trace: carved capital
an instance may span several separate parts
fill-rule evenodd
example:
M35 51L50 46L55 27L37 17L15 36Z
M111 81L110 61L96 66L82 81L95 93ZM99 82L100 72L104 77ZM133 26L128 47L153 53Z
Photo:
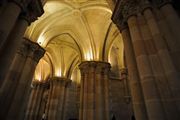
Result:
M124 31L123 30L128 28L128 26L127 21L126 23L124 19L121 20L117 20L117 23L116 24L120 32Z
M26 38L23 39L25 39L25 43L28 47L28 55L27 56L33 59L33 60L37 62L44 56L45 50L37 43L31 41Z
M31 0L31 1L24 11L21 13L20 18L22 18L26 20L29 24L29 25L36 20L37 20L37 18L41 16L44 12L42 4L40 0Z
M93 70L95 74L100 74L98 73L104 74L108 74L110 70L110 64L106 62L96 61L85 61L83 62L79 65L79 69L80 68L82 74L85 73L87 73L91 71L89 70Z
M23 57L27 57L28 53L28 47L29 47L27 43L26 39L23 39L23 40L20 46L17 50L17 53L23 56Z
M53 77L50 79L50 83L53 85L58 85L65 86L65 87L73 81L67 78L59 77Z
M127 22L128 18L133 15L136 15L139 9L139 4L134 0L119 0L116 4L116 6L113 13L112 17L112 21L116 24L120 31L120 32L128 27Z
M120 3L120 9L122 12L122 16L127 20L130 16L138 14L137 13L139 8L138 3L134 0L122 0Z
M36 80L32 81L32 83L33 88L35 88L35 89L39 87L40 88L49 88L49 81L41 81Z

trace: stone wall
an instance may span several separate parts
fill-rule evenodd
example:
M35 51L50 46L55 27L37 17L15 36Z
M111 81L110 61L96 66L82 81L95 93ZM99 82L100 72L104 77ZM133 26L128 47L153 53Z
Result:
M116 120L131 120L131 117L133 113L132 112L131 102L129 101L128 96L126 92L126 87L123 80L118 80L120 79L114 80L116 79L111 79L110 82L110 105L111 119L113 115L114 117L115 115Z

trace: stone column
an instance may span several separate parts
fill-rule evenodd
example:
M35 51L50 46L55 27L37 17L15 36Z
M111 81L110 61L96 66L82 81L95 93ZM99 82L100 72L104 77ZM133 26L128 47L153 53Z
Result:
M29 98L28 106L26 112L25 120L41 120L42 116L44 112L43 108L42 104L43 106L43 101L45 105L46 104L47 98L44 93L45 93L49 86L49 82L45 81L33 81L32 84L32 89L31 94Z
M12 99L10 108L8 112L8 115L6 116L6 120L23 120L25 116L25 109L27 105L29 93L30 93L30 85L34 74L35 68L37 64L41 57L43 57L45 50L36 43L31 42L33 41L27 40L26 41L28 45L28 50L29 50L27 58L21 74L18 85L15 92L13 99Z
M180 45L180 34L177 34L178 31L180 31L180 19L177 13L173 7L170 1L171 0L162 0L158 3L158 7L159 6L161 11L165 17L169 26L169 27L173 34L176 38Z
M50 81L50 94L49 98L50 96L48 103L49 101L48 106L48 118L46 119L51 120L64 120L64 113L66 98L66 94L67 84L71 82L72 81L66 78L53 77Z
M168 49L173 60L174 65L178 72L179 72L178 74L180 74L180 58L179 53L180 55L180 45L178 41L177 40L177 39L170 29L170 26L169 26L167 21L164 16L160 10L155 10L157 22L160 28L160 31L163 37L163 38L167 44Z
M0 104L3 108L0 112L0 119L5 120L5 117L12 101L14 95L16 90L16 88L18 84L21 73L24 66L25 62L28 52L27 44L23 41L17 52L13 61L10 68L2 85L0 89Z
M177 74L180 74L180 55L179 57L180 51L180 34L177 34L177 31L180 31L180 18L175 10L172 5L170 1L171 0L162 0L156 4L159 6L160 11L163 16L165 21L166 21L166 25L169 32L170 33L166 33L165 37L166 36L168 35L166 34L171 34L172 37L171 37L169 41L171 42L167 45L175 45L169 50L171 51L171 55L173 59L175 66L177 69L179 73Z
M126 61L128 70L129 85L132 99L133 108L136 120L148 120L146 108L143 96L142 88L141 85L138 71L137 66L137 65L134 52L133 47L131 40L131 38L127 24L122 21L115 21L118 22L117 25L119 29L121 32L123 40L125 52Z
M12 39L12 41L8 41L5 46L2 47L6 48L2 50L0 54L0 59L1 57L0 62L1 60L0 64L1 68L0 66L0 84L2 84L5 76L11 63L13 58L15 54L15 52L17 48L22 40L22 38L24 34L25 30L28 25L27 21L23 19L19 19L16 24L15 26L16 30L15 28L12 32L12 34L10 34L10 39Z
M129 84L132 100L133 107L134 111L135 117L137 120L148 120L147 113L145 105L144 96L143 97L142 87L140 81L139 73L137 67L137 65L135 57L131 40L130 34L128 29L129 28L125 29L121 32L123 39L124 47L125 51L125 55L127 64L129 80Z
M122 14L125 19L127 19L127 21L129 28L133 46L136 59L137 63L137 67L139 72L142 88L143 93L147 110L147 112L149 120L165 120L165 115L163 107L161 101L160 97L159 92L156 85L155 80L152 69L147 53L142 36L140 30L138 20L136 14L137 16L138 10L138 3L134 0L126 0L122 5Z
M95 61L85 61L80 64L81 76L81 87L80 110L80 120L107 120L111 119L109 117L110 110L109 112L109 80L108 76L110 69L110 64L105 62Z
M17 20L15 25L8 37L6 41L7 42L2 45L4 46L0 48L0 80L0 85L1 85L8 70L13 58L15 54L16 49L18 48L21 42L25 31L28 25L29 24L37 19L37 17L43 13L43 11L38 11L35 9L27 9L26 12L21 13L20 17ZM34 4L33 5L36 7L38 7L38 5ZM29 7L30 5L31 7L32 3L28 5ZM39 13L38 15L36 14Z
M180 80L179 82L180 76L177 71L174 65L171 57L167 47L165 41L161 35L161 33L156 20L155 17L152 12L150 8L146 8L143 12L147 23L149 27L150 31L152 35L153 40L157 50L157 53L159 57L163 67L165 75L167 77L169 85L171 89L171 91L173 95L171 99L172 100L174 100L179 108L179 112L180 110ZM175 107L174 108L175 110Z
M24 3L21 2L23 1L17 0L10 0L7 4L6 6L1 13L0 16L1 20L0 18L0 52L4 44L5 43L8 36L10 32L15 24L16 21L18 17L22 10L23 11L24 11L26 7L29 3L30 0L28 0Z

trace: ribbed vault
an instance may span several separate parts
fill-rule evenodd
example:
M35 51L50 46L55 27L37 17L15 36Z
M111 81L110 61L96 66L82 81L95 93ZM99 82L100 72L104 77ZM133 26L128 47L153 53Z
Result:
M78 74L78 65L81 61L85 61L90 60L111 62L118 61L118 64L113 63L119 67L124 67L123 58L123 45L120 34L116 27L111 20L111 15L112 13L109 7L107 2L104 0L71 0L73 1L65 0L48 0L44 6L45 13L35 22L27 29L25 36L31 40L39 43L42 47L46 49L46 53L44 59L43 57L36 69L35 76L41 76L38 74L48 74L45 76L58 76L70 78L73 78L72 76L76 76L74 78L78 78L74 73ZM42 66L49 66L43 71L46 71L46 69L50 69L49 72L43 72ZM47 78L48 77L44 77L43 80Z

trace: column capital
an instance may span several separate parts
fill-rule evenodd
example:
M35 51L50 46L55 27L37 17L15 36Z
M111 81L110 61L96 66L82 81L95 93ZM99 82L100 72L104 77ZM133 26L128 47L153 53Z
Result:
M45 50L46 49L44 49L37 43L33 42L30 40L26 38L23 39L25 39L25 43L28 47L28 55L27 56L31 58L35 61L37 62L44 56Z
M118 28L120 31L121 32L125 29L129 28L128 27L127 21L126 23L124 20L125 19L121 20L117 20L117 23L116 24Z
M101 61L83 61L79 66L79 67L81 71L81 73L87 73L91 67L92 68L93 68L96 74L97 73L105 73L103 74L109 73L111 67L109 63Z
M37 18L41 16L44 12L42 4L40 0L31 0L30 4L29 4L25 10L20 14L20 18L23 19L25 19L29 24L29 25L36 20L37 20Z
M32 81L32 84L33 88L37 88L40 87L45 88L49 88L49 81L41 81L36 80Z
M113 13L112 18L111 18L114 23L116 24L120 31L120 32L125 29L128 28L127 21L130 16L135 15L136 15L139 9L139 4L134 0L119 0L116 4L116 6Z
M24 38L20 46L17 50L17 53L23 56L23 57L27 57L28 53L28 47L27 43L25 39Z
M55 84L59 83L64 86L66 87L68 84L72 82L73 81L67 78L61 77L53 77L51 78L50 79L50 83Z

